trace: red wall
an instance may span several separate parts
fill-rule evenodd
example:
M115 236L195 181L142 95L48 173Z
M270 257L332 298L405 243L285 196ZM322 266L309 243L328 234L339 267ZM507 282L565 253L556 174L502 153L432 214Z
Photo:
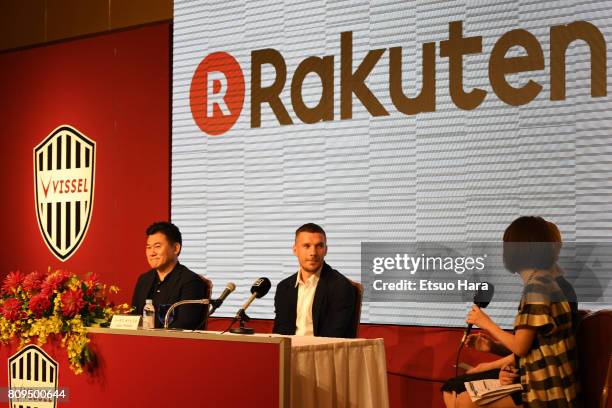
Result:
M0 248L0 277L15 269L27 272L35 269L64 268L77 273L94 271L107 283L117 284L121 289L119 300L129 300L137 275L147 269L144 253L144 230L152 221L169 218L170 99L170 23L161 23L137 29L102 35L9 53L0 53L0 95L2 99L0 113L0 174L1 180L0 221L4 231ZM97 142L94 206L88 232L76 253L64 263L55 258L45 244L38 227L35 206L33 172L33 148L61 124L69 124Z

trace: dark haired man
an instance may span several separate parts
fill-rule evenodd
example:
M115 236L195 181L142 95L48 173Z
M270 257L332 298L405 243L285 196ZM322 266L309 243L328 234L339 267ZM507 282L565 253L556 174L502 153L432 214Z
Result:
M174 224L167 222L156 222L147 228L146 256L149 264L152 269L140 275L135 287L132 300L132 305L135 309L135 313L142 314L146 299L152 299L156 310L155 327L163 327L163 323L159 317L159 312L166 310L172 304L180 300L201 299L206 297L207 288L201 277L178 262L178 257L182 247L182 237L180 231ZM204 321L204 305L183 305L175 309L174 316L170 328L192 329L200 328Z
M304 335L328 337L342 337L346 338L355 337L354 323L355 305L355 294L352 284L347 278L324 262L324 258L327 252L326 235L323 229L318 225L310 223L302 226L296 230L293 251L299 262L299 268L297 272L279 283L276 290L275 299L275 318L273 331L280 334L291 335Z

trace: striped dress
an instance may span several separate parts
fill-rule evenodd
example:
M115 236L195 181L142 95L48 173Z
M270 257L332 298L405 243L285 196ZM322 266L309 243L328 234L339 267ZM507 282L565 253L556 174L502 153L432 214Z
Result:
M530 328L536 330L536 336L530 350L526 356L518 358L520 380L523 387L522 397L524 406L532 408L547 407L579 407L578 394L579 388L576 363L576 345L572 327L572 309L557 285L548 273L538 271L528 281L525 287L513 329Z

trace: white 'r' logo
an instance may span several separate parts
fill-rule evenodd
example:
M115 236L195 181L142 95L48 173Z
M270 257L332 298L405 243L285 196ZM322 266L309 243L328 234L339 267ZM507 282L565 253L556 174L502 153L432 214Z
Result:
M207 117L212 117L214 105L216 103L224 116L230 115L230 112L225 101L225 99L227 88L227 78L223 72L217 71L212 71L207 73ZM219 91L215 93L214 90L214 81L219 81L221 85Z

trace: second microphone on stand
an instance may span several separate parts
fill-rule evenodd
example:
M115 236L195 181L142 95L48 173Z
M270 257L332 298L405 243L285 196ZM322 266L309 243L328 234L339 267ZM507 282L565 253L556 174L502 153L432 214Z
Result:
M223 303L226 298L236 289L236 285L232 282L228 282L225 287L221 295L217 299L213 300L211 300L210 304L211 306L209 310L208 316L211 316Z
M230 328L236 321L240 320L240 327L236 329L231 329L230 332L237 334L253 334L254 330L251 328L245 328L243 323L250 320L250 319L245 312L255 298L261 298L267 294L271 287L271 281L267 278L263 277L256 280L250 290L251 294L249 298L242 307L236 314L230 325Z

